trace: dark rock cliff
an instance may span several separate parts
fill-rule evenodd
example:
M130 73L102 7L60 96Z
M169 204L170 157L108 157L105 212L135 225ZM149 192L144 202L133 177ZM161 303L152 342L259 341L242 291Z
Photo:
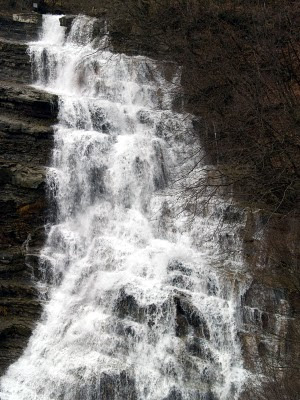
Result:
M0 332L0 376L9 365L20 356L31 334L34 325L40 314L40 302L35 284L35 267L38 262L39 251L44 241L44 226L47 209L47 200L45 190L45 167L49 164L53 139L52 125L55 121L57 110L57 100L55 96L35 89L29 86L31 82L31 68L26 42L35 38L39 28L40 16L27 14L10 16L0 16L0 171Z
M3 17L0 21L0 50L2 56L0 60L0 131L1 149L0 157L1 211L0 220L1 228L0 279L0 372L20 354L31 332L32 327L39 314L40 305L34 285L34 263L43 240L43 227L47 207L44 184L45 166L49 161L52 144L52 134L51 125L55 119L56 109L56 99L48 94L39 92L26 86L30 81L31 75L26 43L22 41L36 37L39 21L24 22L24 18L13 22L11 18ZM299 250L288 249L299 242L300 235L298 218L276 216L259 211L249 212L243 236L244 244L244 256L253 279L242 300L241 323L240 336L246 367L255 372L266 372L268 368L281 366L287 370L293 366L293 362L300 354L300 298L299 265L294 265L294 260L299 259ZM184 315L179 301L177 305L179 319ZM124 313L129 308L129 298L124 298ZM251 394L250 399L262 397ZM31 249L26 250L27 242ZM269 374L272 380L273 369ZM70 8L71 13L78 10Z
M274 391L274 380L280 382L282 393L288 399L297 397L300 389L299 381L294 379L299 373L297 361L300 355L299 337L300 333L300 293L299 266L298 262L300 254L299 247L300 230L298 218L291 215L274 214L271 219L269 214L261 211L248 213L244 234L244 256L252 278L252 282L242 298L242 313L243 323L240 335L244 357L246 367L252 371L265 373L268 378L269 389L273 391L274 399L281 397L277 387Z

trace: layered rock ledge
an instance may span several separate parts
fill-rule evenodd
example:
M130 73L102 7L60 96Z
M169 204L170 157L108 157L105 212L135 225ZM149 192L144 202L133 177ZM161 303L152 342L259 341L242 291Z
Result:
M26 14L10 16L0 17L0 145L0 340L0 377L11 363L21 355L40 313L41 305L35 279L40 249L44 242L44 228L48 206L45 185L46 168L49 164L53 143L53 132L52 125L56 122L57 108L57 96L30 87L31 73L30 61L25 40L35 39L39 28L40 16Z

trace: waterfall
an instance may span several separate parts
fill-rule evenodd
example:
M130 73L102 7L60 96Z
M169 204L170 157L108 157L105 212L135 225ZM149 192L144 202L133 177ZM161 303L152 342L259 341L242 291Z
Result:
M190 225L171 184L190 167L193 145L191 117L173 108L174 98L180 91L180 70L174 65L139 56L132 57L111 52L106 33L100 39L94 35L94 19L81 16L76 17L69 32L60 26L59 16L44 15L39 41L29 44L35 86L59 95L59 123L54 127L55 141L52 160L47 179L50 196L54 205L46 243L41 253L41 267L45 281L39 282L44 310L24 353L9 369L0 382L1 400L238 400L245 375L238 336L239 288L218 267L222 251L214 233L219 221L197 214ZM237 265L232 268L240 269L239 262L229 257L223 262Z

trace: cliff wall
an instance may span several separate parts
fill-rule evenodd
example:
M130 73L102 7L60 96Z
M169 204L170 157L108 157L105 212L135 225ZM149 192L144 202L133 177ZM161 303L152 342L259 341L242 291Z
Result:
M19 355L29 336L33 325L39 314L40 305L34 285L34 273L38 252L43 242L43 227L47 210L44 182L45 176L45 166L48 164L52 146L52 133L51 124L55 121L56 109L56 99L52 96L27 87L31 77L30 67L24 37L28 40L35 37L38 27L38 20L29 22L15 21L8 17L2 17L0 36L1 55L0 68L1 79L0 88L0 124L1 156L0 174L1 190L1 246L0 289L0 366L2 370ZM273 378L279 382L286 371L293 376L297 370L293 365L293 360L300 355L299 336L300 307L299 252L298 246L300 234L298 213L282 214L253 207L247 213L247 222L241 234L244 242L244 258L253 279L242 300L240 337L244 354L245 365L253 372L269 372L271 387L274 383ZM118 49L132 53L132 49L137 46L144 52L148 51L153 55L153 44L147 48L148 43L137 43L134 32L130 31L129 41L121 30L115 34ZM232 100L228 94L224 85L214 87L206 79L200 81L202 92L211 100L215 92L225 105ZM214 60L206 60L204 71L210 68L213 75ZM242 211L248 208L238 195L236 200ZM260 394L246 394L244 398L259 399ZM229 151L237 150L236 142ZM294 394L300 389L294 384ZM74 12L72 5L69 1L70 11ZM163 45L160 49L160 57L164 50ZM276 400L276 391L272 399ZM187 108L191 109L187 100ZM236 114L228 116L234 118ZM276 371L280 371L279 378Z
M20 356L30 336L35 323L40 314L40 302L35 285L36 269L39 251L44 241L44 227L47 210L47 199L45 191L45 168L49 163L53 140L52 125L56 120L57 102L55 96L37 90L29 86L31 82L31 68L26 42L35 38L39 28L40 16L22 15L0 15L0 186L0 352L0 376L9 365Z

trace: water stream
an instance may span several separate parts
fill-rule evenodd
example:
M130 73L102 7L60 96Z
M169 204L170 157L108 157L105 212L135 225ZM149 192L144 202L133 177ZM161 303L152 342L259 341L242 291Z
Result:
M110 52L106 36L94 39L94 20L83 16L76 17L68 34L60 25L58 16L45 15L39 41L30 43L29 47L36 86L59 95L59 121L55 128L55 143L51 166L48 170L48 188L55 208L45 247L40 255L44 280L39 284L44 303L44 312L22 357L10 367L1 382L1 400L223 400L237 400L245 376L237 333L239 298L239 289L216 268L222 252L214 234L218 221L199 215L194 216L193 224L187 224L186 214L180 211L180 202L172 191L172 182L190 166L190 154L193 148L191 116L173 110L174 95L180 92L180 70L170 63L160 63L145 57L131 57Z

